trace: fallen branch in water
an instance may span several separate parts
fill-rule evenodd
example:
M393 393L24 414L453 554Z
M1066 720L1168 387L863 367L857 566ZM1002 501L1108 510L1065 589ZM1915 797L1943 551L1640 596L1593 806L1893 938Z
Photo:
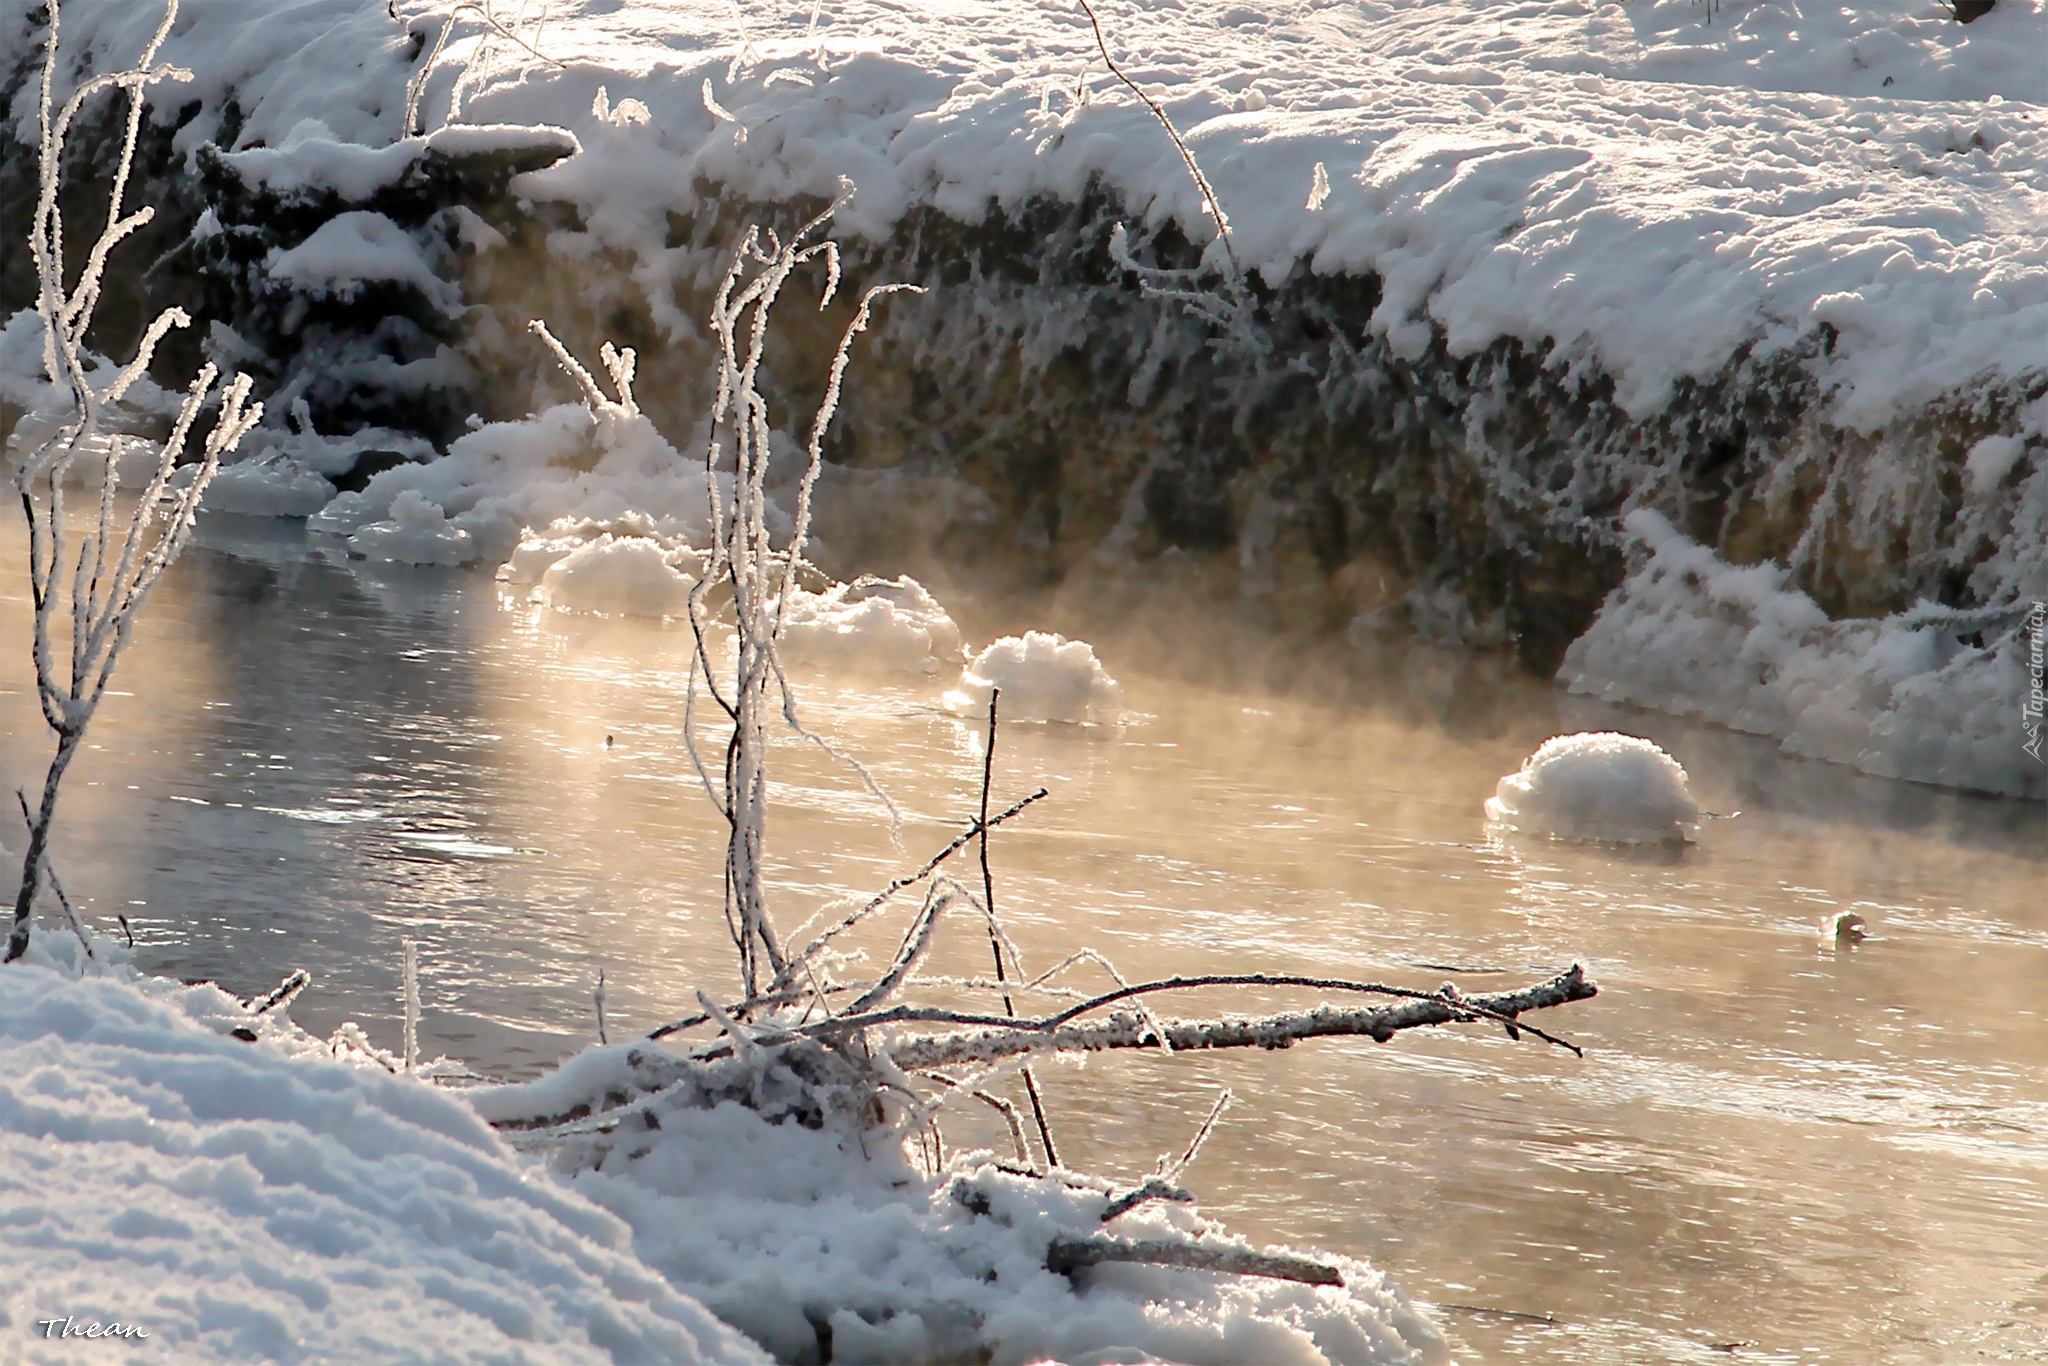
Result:
M1559 976L1516 992L1457 998L1423 995L1391 1006L1349 1010L1322 1007L1311 1011L1246 1018L1164 1022L1163 1027L1173 1051L1245 1047L1283 1048L1303 1039L1363 1035L1383 1043L1405 1029L1484 1020L1514 1021L1520 1013L1591 999L1598 989L1578 964ZM898 1066L915 1070L991 1062L1022 1053L1083 1052L1158 1047L1149 1025L1136 1014L1118 1014L1105 1021L1083 1025L989 1027L894 1042L889 1053ZM844 1018L810 1027L807 1032L823 1033L852 1022ZM906 1012L929 1016L943 1012Z
M1161 1239L1125 1240L1100 1235L1084 1239L1058 1238L1050 1245L1046 1265L1054 1273L1069 1274L1083 1267L1109 1262L1138 1263L1287 1280L1311 1285L1344 1286L1343 1276L1336 1266L1292 1255Z

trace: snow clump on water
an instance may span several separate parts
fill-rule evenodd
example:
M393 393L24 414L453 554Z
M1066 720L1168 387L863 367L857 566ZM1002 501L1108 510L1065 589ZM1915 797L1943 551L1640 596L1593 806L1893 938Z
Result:
M1123 719L1121 687L1103 667L1090 644L1053 633L1028 631L1023 635L1000 638L980 652L961 674L958 684L943 697L945 707L958 715L985 715L992 689L1002 691L1001 714L1004 719L1088 723L1113 723Z
M220 468L204 495L203 506L209 511L264 517L305 518L319 512L336 494L331 481L288 456L271 455Z
M660 541L648 536L616 536L606 532L574 548L549 564L542 573L536 596L558 611L657 618L687 616L690 594L702 569L701 560L688 550L665 547Z
M1521 769L1500 779L1495 795L1484 804L1488 818L1522 832L1572 839L1627 843L1685 842L1693 838L1700 816L1684 770L1667 752L1648 740L1612 732L1583 732L1549 738L1525 761Z
M451 525L440 508L416 490L409 489L401 493L391 502L388 520L367 523L355 531L347 541L349 553L369 560L424 565L460 565L476 557L477 550L474 538L468 530Z
M765 1362L760 1350L637 1259L625 1224L522 1163L464 1100L415 1079L330 1060L320 1042L269 1015L259 1021L218 989L159 980L80 980L25 962L0 972L0 1132L0 1258L24 1271L0 1291L0 1311L28 1360L77 1356L45 1345L38 1321L70 1315L75 1335L94 1324L141 1328L148 1338L122 1336L130 1351L193 1360L560 1360ZM247 1043L227 1031L255 1023L264 1037Z
M895 579L861 578L816 592L792 590L783 618L782 657L789 662L832 668L863 669L928 676L959 666L966 655L960 630L942 605L917 581L904 575Z

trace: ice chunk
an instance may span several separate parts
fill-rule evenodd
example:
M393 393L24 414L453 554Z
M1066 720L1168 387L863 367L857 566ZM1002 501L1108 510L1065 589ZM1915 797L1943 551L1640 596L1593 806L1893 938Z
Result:
M317 513L336 496L334 486L320 475L290 457L275 456L246 461L220 469L206 491L203 505L207 510L267 517L304 518Z
M541 576L539 596L556 610L645 617L679 617L687 614L689 595L702 564L690 551L669 549L653 538L642 536L616 537L607 532L551 563Z
M390 507L390 520L365 524L348 539L349 553L371 560L426 565L459 565L475 557L476 543L469 532L449 525L440 508L416 490L409 489L397 495Z
M1501 777L1495 795L1484 804L1488 818L1518 830L1564 838L1629 843L1682 842L1692 839L1700 817L1684 768L1661 748L1648 740L1612 732L1581 732L1551 738L1538 747L1517 772Z
M921 584L907 576L889 580L864 577L849 583L836 584L817 594L797 589L790 596L783 623L782 654L787 661L839 668L862 668L891 672L931 675L957 667L965 657L961 634L950 616Z
M1052 633L1029 631L1020 637L1003 637L987 647L963 671L955 688L944 695L944 706L959 715L984 715L992 689L1001 688L1000 714L1007 719L1081 723L1121 721L1123 714L1121 688L1099 661L1091 645Z

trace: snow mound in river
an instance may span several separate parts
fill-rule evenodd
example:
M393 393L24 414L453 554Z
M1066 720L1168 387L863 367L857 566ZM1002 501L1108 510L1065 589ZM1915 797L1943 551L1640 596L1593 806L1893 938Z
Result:
M941 604L919 582L906 576L891 580L864 578L831 586L822 592L792 591L784 614L781 653L788 662L931 676L957 666L965 655L960 630Z
M1645 739L1611 732L1584 732L1550 738L1526 759L1521 769L1500 779L1495 796L1485 802L1488 818L1522 831L1568 838L1625 843L1684 842L1693 836L1700 814L1683 768L1660 747Z
M682 617L688 614L689 597L701 563L686 550L679 555L648 536L615 537L604 532L549 564L541 576L538 596L557 610L643 617Z
M961 674L958 684L944 695L944 706L959 715L985 715L993 689L1001 689L1000 715L1005 719L1081 723L1116 722L1123 716L1121 687L1102 665L1090 645L1055 633L1028 631L1022 636L1003 637L982 650Z
M460 565L476 557L476 544L469 530L450 524L440 508L415 489L408 489L396 496L389 507L387 520L371 522L358 528L348 541L349 552L370 560L421 565Z
M0 974L0 1254L14 1270L0 1299L15 1350L28 1359L77 1360L76 1342L44 1339L38 1321L71 1316L75 1335L94 1323L136 1325L149 1336L124 1340L150 1357L217 1360L749 1362L763 1360L757 1348L636 1260L621 1222L519 1162L465 1102L413 1079L287 1052L288 1041L241 1042L225 1031L250 1017L214 988L74 979L20 962Z

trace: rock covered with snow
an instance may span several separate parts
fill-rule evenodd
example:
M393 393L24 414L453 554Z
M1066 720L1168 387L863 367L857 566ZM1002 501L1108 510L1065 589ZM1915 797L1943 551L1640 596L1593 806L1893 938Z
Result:
M20 962L0 972L0 1252L16 1271L0 1294L17 1360L77 1360L77 1340L44 1342L36 1321L69 1315L77 1326L121 1322L149 1335L122 1340L133 1358L194 1360L756 1362L760 1350L640 1263L623 1223L523 1164L462 1099L412 1079L311 1056L295 1056L281 1030L254 1044L226 1034L248 1014L217 990L158 981L75 980Z
M944 695L943 704L958 715L985 715L992 689L1001 689L1000 714L1004 719L1080 723L1112 723L1123 719L1122 688L1101 664L1090 644L1053 633L1028 631L1022 636L1003 637L982 650L964 669L956 686Z
M786 661L830 668L933 675L959 667L965 655L960 630L943 607L918 581L905 576L887 580L868 577L833 585L820 592L792 589L782 620L781 653Z
M461 565L476 557L475 539L467 530L451 525L441 509L414 488L396 495L390 506L388 520L365 523L348 538L348 551L367 560L421 565Z
M1686 842L1693 838L1700 816L1683 767L1660 747L1646 739L1612 732L1583 732L1552 737L1537 748L1517 772L1502 777L1484 808L1489 819L1523 832L1575 839L1622 843Z

